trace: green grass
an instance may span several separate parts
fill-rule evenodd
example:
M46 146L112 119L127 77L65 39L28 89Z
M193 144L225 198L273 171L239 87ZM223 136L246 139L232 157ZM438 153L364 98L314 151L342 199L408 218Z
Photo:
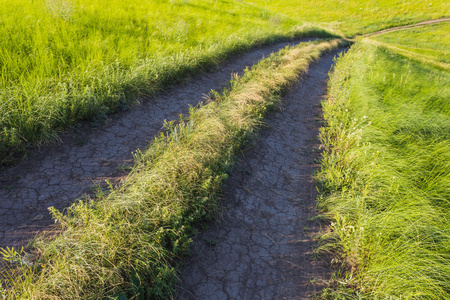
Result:
M152 95L192 73L210 70L230 55L247 50L256 45L306 36L331 36L324 28L350 36L431 19L450 16L450 3L443 1L296 1L174 0L168 1L120 0L107 1L91 0L3 0L0 12L0 165L9 162L14 154L31 145L52 140L63 129L81 120L92 120L128 107L139 95ZM336 281L337 289L324 291L323 298L408 299L450 299L450 226L448 215L450 207L450 125L449 24L442 24L381 35L369 40L359 40L349 53L340 59L331 79L329 97L324 106L326 126L320 135L326 151L317 178L321 188L320 206L331 220L332 233L325 237L321 250L334 252L341 276ZM9 274L0 293L7 299L122 299L163 298L172 293L179 261L188 251L196 226L214 215L215 203L236 151L261 123L265 112L278 102L281 91L323 51L336 47L335 42L286 50L264 61L240 78L236 78L227 90L214 101L190 110L189 118L165 125L169 131L156 139L147 150L137 155L133 171L121 188L106 194L99 189L97 200L75 203L65 215L52 210L64 231L51 241L37 240L34 244L35 252L24 256L8 249L4 254L21 266L20 272Z
M429 65L426 60L412 59L368 40L359 40L345 56L340 58L331 76L329 96L323 105L326 124L321 133L321 140L325 150L320 171L316 176L321 188L320 206L331 219L332 233L324 237L325 243L321 249L337 254L333 261L341 268L340 286L335 293L324 297L334 297L362 299L450 299L450 101L450 74L448 70Z
M431 19L435 19L450 16L450 3L443 1L426 1L422 0L414 1L407 1L403 0L399 1L386 0L370 1L344 0L339 1L331 0L316 1L304 0L279 0L275 1L253 0L246 0L247 3L252 3L257 6L265 8L305 22L312 22L320 24L326 27L341 31L348 36L376 31L391 27L409 24Z
M10 162L16 152L23 151L26 146L53 140L59 132L81 120L103 119L105 114L127 108L138 94L152 94L195 72L208 70L231 54L246 50L255 45L303 36L327 36L326 32L315 25L305 25L305 22L312 22L351 36L355 34L450 15L450 5L444 2L414 1L375 1L362 4L358 1L327 1L315 2L300 0L287 2L282 0L272 2L256 1L256 5L236 0L179 0L163 1L125 0L121 1L51 0L4 0L0 9L0 126L0 165Z
M373 37L375 40L393 45L402 49L410 51L433 58L437 61L450 64L450 51L449 47L450 43L450 22L417 28L413 28L390 33L388 33Z
M10 272L4 286L10 288L1 291L6 299L164 299L173 291L178 262L188 252L195 226L213 216L215 208L215 201L220 193L220 188L234 159L234 154L262 123L265 113L280 102L280 95L290 83L307 70L309 64L323 53L339 46L340 42L336 41L302 44L294 48L287 48L262 61L244 74L231 82L229 88L213 100L190 110L190 115L181 119L178 124L166 123L167 132L156 138L147 150L139 153L133 170L121 187L104 196L100 190L96 201L81 201L68 208L66 216L53 209L53 215L61 225L62 233L50 241L39 240L34 243L32 265L27 257L12 251L6 251L6 255L21 266L20 272Z
M94 119L124 108L136 99L136 94L152 94L189 74L210 69L231 54L241 52L259 44L308 35L327 35L322 29L302 26L299 22L234 0L175 0L171 1L119 0L108 1L92 0L3 0L0 9L0 150L0 164L16 150L22 150L27 143L37 143L53 139L59 130L84 119Z

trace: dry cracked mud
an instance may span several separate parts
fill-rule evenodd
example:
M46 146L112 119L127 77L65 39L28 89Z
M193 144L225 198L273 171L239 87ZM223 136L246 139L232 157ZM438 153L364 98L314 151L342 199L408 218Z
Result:
M217 219L206 231L196 236L191 258L185 266L180 278L177 299L310 299L315 289L319 289L330 273L322 262L313 259L312 253L315 246L314 236L320 229L320 224L308 220L315 214L316 189L312 177L317 156L320 101L326 93L328 73L333 63L334 52L325 56L311 66L308 72L284 97L281 111L271 114L266 121L267 127L260 134L258 139L233 170L226 184Z
M271 53L293 43L279 43L274 45L262 47L235 57L220 65L216 71L193 77L181 84L173 86L170 91L162 92L156 97L149 99L142 99L141 103L124 112L110 116L107 123L95 128L73 129L70 133L62 134L60 143L31 152L28 159L12 167L0 170L0 247L24 247L38 232L48 230L53 222L47 208L53 206L62 210L85 193L92 191L92 186L109 180L113 184L118 184L126 175L125 166L132 164L133 158L132 152L139 148L142 149L161 131L164 120L177 120L180 113L188 113L188 106L195 106L212 90L218 90L226 86L230 79L232 73L242 73L246 66L250 66Z

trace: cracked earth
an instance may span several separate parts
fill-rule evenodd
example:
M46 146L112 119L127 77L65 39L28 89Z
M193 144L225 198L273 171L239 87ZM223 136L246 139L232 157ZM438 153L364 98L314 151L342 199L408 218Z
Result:
M258 139L245 154L231 174L225 188L220 211L216 221L210 225L209 229L196 237L192 256L185 266L180 278L177 299L310 299L316 289L320 289L330 273L322 262L314 260L312 255L315 244L314 237L320 229L320 224L308 220L315 214L315 200L317 195L312 176L316 165L314 161L317 157L318 143L317 139L320 111L320 102L325 94L329 71L336 53L332 53L323 57L316 63L311 66L309 71L284 97L281 111L271 114L266 121L267 127L260 134Z
M133 163L132 152L139 148L143 149L161 130L164 120L177 120L180 113L187 113L189 106L194 106L212 90L218 90L226 86L230 79L232 73L242 73L246 66L250 66L264 57L292 43L280 43L275 45L263 47L233 58L223 64L215 71L190 78L183 83L173 86L170 91L162 92L156 98L144 99L127 111L110 116L106 122L95 129L87 125L80 126L62 135L59 143L30 152L29 158L15 166L0 170L0 247L23 247L39 232L50 229L52 222L48 207L53 206L58 209L63 209L84 194L92 192L93 185L103 183L108 180L116 186L126 175L125 169Z

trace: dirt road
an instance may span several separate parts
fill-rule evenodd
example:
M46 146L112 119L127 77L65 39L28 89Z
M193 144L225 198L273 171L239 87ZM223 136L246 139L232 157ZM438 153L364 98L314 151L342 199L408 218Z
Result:
M329 275L329 271L311 256L315 243L313 238L319 231L318 224L307 221L315 212L316 191L312 176L315 167L314 160L317 156L317 135L320 124L317 119L320 114L320 101L325 96L329 71L336 53L330 53L311 66L309 72L289 92L284 98L282 111L272 114L267 120L268 128L262 131L259 138L234 169L228 180L221 205L223 210L209 230L197 237L192 257L181 275L178 299L309 299L315 288L319 288ZM314 280L318 285L309 284Z
M265 56L284 47L290 43L280 43L275 45L260 48L234 58L219 66L216 71L197 76L181 84L173 86L170 91L162 93L155 98L149 99L141 99L141 103L128 111L110 116L106 123L96 128L86 125L61 136L61 143L31 152L27 160L13 167L0 170L0 247L12 246L17 247L25 246L38 232L48 230L52 222L47 208L53 206L62 210L85 193L92 193L94 184L104 183L108 180L115 185L127 175L126 169L133 161L132 152L146 147L161 130L164 120L177 120L180 113L188 113L188 106L194 106L212 90L220 90L230 81L232 73L242 73L245 68L255 63Z

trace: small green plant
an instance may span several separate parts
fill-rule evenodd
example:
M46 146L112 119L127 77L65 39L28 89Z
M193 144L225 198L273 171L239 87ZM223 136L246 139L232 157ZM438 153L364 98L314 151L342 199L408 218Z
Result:
M82 146L86 144L87 142L87 140L83 139L77 139L79 140L75 140L74 143L74 144L78 146Z
M206 244L211 247L215 247L217 245L217 241L214 239L208 239L207 241L206 239Z
M18 251L14 249L14 247L8 248L10 247L5 247L7 248L0 248L0 255L2 255L2 259L7 262L12 263L23 264L28 266L32 263L28 261L23 258L24 254L23 246L19 251Z
M229 56L261 44L313 35L330 36L326 31L318 27L298 27L299 22L279 15L276 25L260 14L266 10L238 1L215 1L203 0L181 1L165 1L127 0L120 1L80 0L41 0L37 1L19 0L3 0L0 9L1 20L0 25L0 122L0 164L10 162L11 153L22 152L26 145L54 139L57 131L83 120L90 120L92 126L97 126L104 122L108 113L124 110L142 94L151 95L188 76L200 71L209 70ZM163 18L159 12L165 12Z

